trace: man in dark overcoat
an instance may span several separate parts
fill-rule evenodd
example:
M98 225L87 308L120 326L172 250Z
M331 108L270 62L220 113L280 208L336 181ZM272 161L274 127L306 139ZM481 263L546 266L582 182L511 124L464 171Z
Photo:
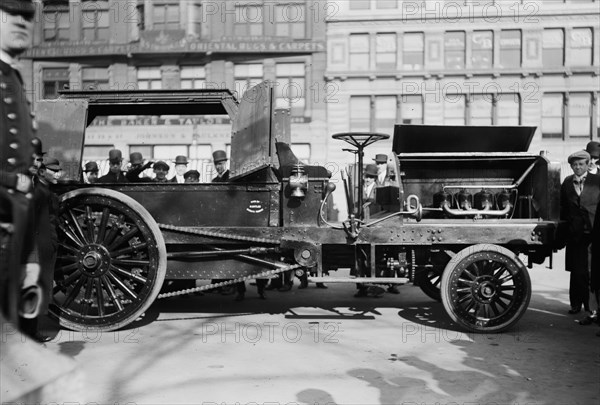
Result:
M591 242L592 229L598 202L600 198L600 176L588 173L588 168L590 157L588 152L581 150L570 155L568 161L574 173L564 180L561 186L560 211L561 220L566 221L567 225L565 266L565 270L570 272L570 280L569 293L571 309L567 312L571 314L580 313L582 306L585 311L590 311L589 302L589 258L588 249Z
M126 173L121 170L122 160L122 152L117 149L111 149L109 152L109 172L103 176L98 179L98 183L127 183L129 182L126 176Z
M35 8L31 0L1 0L0 5L0 221L1 226L0 235L0 305L6 319L16 323L22 281L25 276L24 268L33 243L25 239L31 236L31 194L32 183L30 173L33 161L33 148L31 142L36 130L30 103L26 95L23 80L18 68L18 57L31 46Z

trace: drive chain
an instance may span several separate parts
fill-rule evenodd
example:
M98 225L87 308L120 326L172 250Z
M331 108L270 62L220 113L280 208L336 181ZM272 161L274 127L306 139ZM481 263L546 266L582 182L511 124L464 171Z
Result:
M279 245L281 241L276 239L264 238L250 236L236 235L226 233L186 227L180 227L172 225L164 224L158 224L159 228L175 232L197 235L222 239L227 239L241 241L275 245Z
M296 269L303 266L296 264L282 267L278 269L269 270L259 273L241 277L221 282L193 288L176 291L167 293L159 294L157 298L159 299L172 297L189 294L197 292L200 292L216 288L235 284L239 282L260 278L277 274L287 271Z

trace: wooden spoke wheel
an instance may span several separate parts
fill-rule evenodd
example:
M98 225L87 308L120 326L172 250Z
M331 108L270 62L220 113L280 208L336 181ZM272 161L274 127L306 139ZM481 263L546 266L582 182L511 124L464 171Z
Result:
M517 322L526 311L531 297L531 283L527 270L516 254L505 248L495 245L485 244L471 246L462 250L451 259L443 272L441 284L441 292L443 305L450 316L455 322L469 330L477 332L499 332L509 328Z
M437 301L441 301L441 295L440 288L442 275L443 271L443 267L439 266L432 266L434 267L421 270L417 270L415 277L415 282L427 296Z
M59 244L56 263L50 313L59 320L61 325L74 330L115 330L133 322L150 306L160 291L166 272L166 250L163 236L154 220L144 207L131 198L114 190L93 188L72 191L61 197L57 229Z

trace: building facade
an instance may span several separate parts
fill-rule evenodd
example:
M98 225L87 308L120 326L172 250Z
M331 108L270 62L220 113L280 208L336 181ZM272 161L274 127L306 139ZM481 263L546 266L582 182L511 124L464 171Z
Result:
M335 102L328 103L329 132L364 130L393 134L393 123L445 125L529 125L538 127L530 151L548 150L551 159L564 161L571 152L584 147L589 140L598 139L599 117L598 95L600 88L600 33L599 2L592 0L556 0L536 1L520 0L437 1L390 0L338 0L336 14L328 21L327 33L328 51L326 80L335 93ZM392 140L374 145L367 153L389 153ZM344 154L332 154L332 160L344 159Z
M311 161L322 161L326 158L325 140L319 135L326 131L326 106L318 100L326 63L325 15L308 0L241 0L234 2L222 0L47 0L39 1L34 46L28 54L27 75L34 100L55 98L60 89L159 89L222 88L233 89L239 97L250 86L264 80L276 82L276 106L291 108L293 142L302 158ZM125 156L134 151L142 152L144 158L172 160L178 155L186 155L192 159L194 169L209 164L212 152L218 149L228 150L231 133L231 122L225 117L208 116L196 117L99 117L88 129L83 160L106 160L110 148L120 148Z

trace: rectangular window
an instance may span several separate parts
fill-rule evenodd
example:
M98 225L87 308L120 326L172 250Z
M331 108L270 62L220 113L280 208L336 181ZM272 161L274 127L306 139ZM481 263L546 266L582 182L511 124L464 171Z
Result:
M202 12L202 8L201 4L196 3L192 5L192 33L195 38L200 38L202 34L201 33L203 18Z
M569 134L570 137L583 137L590 138L591 132L592 100L592 95L589 93L572 93L569 95L568 106Z
M109 82L108 67L82 67L82 90L109 90Z
M161 71L160 67L139 67L137 71L138 87L141 90L147 90L162 89L162 78Z
M43 95L42 95L44 99L53 99L57 97L59 91L64 89L65 87L69 85L69 72L68 68L44 68L42 72L43 88Z
M175 157L179 155L188 156L189 151L187 145L155 145L153 153L154 154L153 158L159 160L163 160L169 163L169 161L174 161Z
M352 34L350 37L350 69L356 71L363 71L369 69L369 34Z
M397 117L397 100L396 96L375 96L375 131L389 134L393 132Z
M200 89L205 88L205 84L206 80L205 75L205 66L182 66L180 70L181 84L181 89Z
M564 66L564 33L563 29L545 29L543 32L543 49L542 53L543 65L545 67L557 67Z
M376 0L376 9L395 9L398 7L397 2L397 0Z
M370 1L372 0L348 0L349 2L349 9L352 10L366 10L370 9Z
M500 33L499 48L499 66L502 68L516 68L521 66L521 47L522 43L521 34L521 30L502 30Z
M370 131L371 115L371 101L369 96L354 96L350 98L350 107L349 116L350 118L349 127L353 131Z
M465 109L466 111L465 95L449 94L444 97L443 101L444 109L444 125L465 125Z
M424 67L424 33L420 32L415 33L405 33L403 37L403 69L408 70L422 70Z
M178 2L158 3L153 4L153 12L152 16L153 20L153 30L175 30L181 28L180 19L180 10Z
M278 5L275 8L275 35L279 36L297 38L301 39L306 37L305 28L306 23L305 18L306 13L304 4L296 3L288 3L290 4Z
M306 102L305 68L304 63L282 63L276 65L276 76L275 99L275 104L277 108L290 108L292 117L303 117L305 112Z
M472 67L476 69L480 68L484 69L492 67L493 61L493 31L474 31L471 36L472 48L472 55L471 59Z
M465 65L465 32L454 31L445 33L444 49L445 55L445 67L448 69L464 69Z
M141 153L144 159L152 159L154 158L153 149L153 145L130 145L129 148L129 152L130 154L136 152L137 152Z
M108 156L110 150L114 148L114 145L110 145L85 145L83 152L83 160L87 162L88 161L94 161L92 160L100 161L102 167L102 163L107 163ZM101 168L100 172L104 173Z
M235 91L239 100L247 90L263 81L263 64L240 64L234 66L234 71Z
M235 10L234 35L242 37L253 36L263 36L263 9L261 5L256 5L256 3L251 3L247 5L236 5Z
M547 93L543 95L542 102L542 138L563 138L564 124L563 106L564 102L564 95L561 93Z
M390 33L392 34L376 34L376 68L381 69L388 70L396 68L396 45L397 43L396 34Z
M575 28L570 31L570 41L571 53L570 57L571 65L576 66L592 66L592 48L593 41L591 28Z
M58 3L44 4L43 13L42 30L43 28L44 41L48 42L69 41L69 29L70 25L69 20L70 15L68 1Z
M517 94L506 93L497 95L496 108L496 112L497 120L496 125L505 126L515 126L521 124L520 115L520 96Z
M94 0L92 1L84 1L82 7L82 36L85 41L109 41L109 15L108 0Z
M471 96L472 100L469 106L470 118L470 125L477 126L487 126L492 125L492 115L493 99L491 94L477 94Z
M401 99L400 110L400 116L402 124L423 124L423 99L421 95L403 95Z
M310 164L311 160L311 145L308 143L293 143L292 145L292 149L297 158L302 162L308 164Z

